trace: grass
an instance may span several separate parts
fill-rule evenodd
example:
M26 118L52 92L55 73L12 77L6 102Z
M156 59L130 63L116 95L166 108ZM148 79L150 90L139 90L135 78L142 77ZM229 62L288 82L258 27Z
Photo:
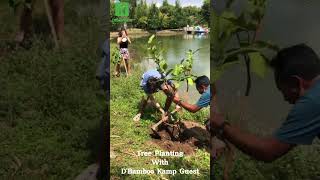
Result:
M1 85L0 93L0 179L73 179L86 167L97 160L97 150L99 142L99 124L106 105L105 98L100 92L98 83L95 79L95 72L100 56L98 52L99 44L103 39L98 22L98 17L93 10L72 16L66 16L65 32L66 42L62 50L54 50L50 35L50 33L37 28L36 34L29 42L33 42L22 47L12 48L12 44L5 41L0 41L0 81ZM0 13L1 28L1 33L13 36L15 28L13 12L2 3L0 8L7 10ZM65 8L66 14L76 14L79 5L70 7L77 2L69 0ZM37 15L34 22L46 26L45 17Z
M111 120L110 125L111 131L111 148L117 156L113 159L111 159L111 173L112 179L161 179L161 175L121 175L121 168L125 168L142 169L140 168L151 169L162 168L167 169L194 168L199 168L200 172L200 176L192 175L193 176L187 175L163 176L163 177L173 179L209 179L209 154L202 150L197 150L196 154L191 156L186 156L179 158L168 158L169 164L168 166L160 166L152 165L151 162L152 157L137 157L136 155L138 150L145 151L153 151L160 148L154 144L150 143L151 139L149 135L151 125L158 121L161 116L160 113L153 109L147 109L146 113L139 123L134 123L132 119L136 114L138 110L138 105L142 96L144 95L143 91L139 87L142 71L135 69L132 75L127 79L124 74L119 78L111 78L111 91L110 112ZM185 112L179 117L182 119L193 120L203 122L208 115L208 108L200 113L193 114ZM166 97L160 92L154 97L163 105Z

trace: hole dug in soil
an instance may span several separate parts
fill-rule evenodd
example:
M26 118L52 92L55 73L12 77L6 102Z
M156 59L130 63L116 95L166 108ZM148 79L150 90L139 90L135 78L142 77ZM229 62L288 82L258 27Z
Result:
M159 126L158 135L153 133L149 135L153 138L152 142L156 144L166 151L170 151L183 152L187 155L193 154L197 149L204 149L202 148L208 149L209 147L210 135L204 126L198 123L190 121L180 121L180 133L176 127L172 130L171 126L163 124Z

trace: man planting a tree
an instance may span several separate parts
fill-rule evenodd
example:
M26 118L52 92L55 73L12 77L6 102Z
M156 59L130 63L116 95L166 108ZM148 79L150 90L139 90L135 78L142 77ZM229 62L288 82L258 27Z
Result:
M142 75L142 79L140 85L141 87L147 95L147 99L146 100L143 96L140 104L140 108L138 114L134 117L133 121L139 121L148 102L149 99L154 107L155 106L162 114L163 119L167 116L168 116L168 112L169 108L172 103L175 91L175 89L174 84L170 81L165 82L161 80L162 76L157 70L149 70ZM159 90L163 91L167 97L164 109L162 109L159 103L154 100L153 94L159 91ZM176 106L176 110L178 111L182 107Z
M254 135L247 133L232 125L226 122L222 114L215 111L215 108L211 108L211 116L210 120L211 132L230 142L245 153L259 160L270 162L284 155L296 146L299 145L308 145L312 144L313 140L320 135L320 60L316 53L309 47L303 44L299 44L279 51L276 57L271 62L271 66L273 67L275 76L275 81L278 88L282 93L285 100L294 105L286 119L278 130L270 137L260 138Z
M197 102L197 103L193 105L181 100L179 97L178 93L176 93L174 97L173 102L182 107L190 112L195 113L199 111L201 109L210 105L211 96L210 85L210 81L208 77L206 76L199 76L195 81L197 91L201 94L201 96Z

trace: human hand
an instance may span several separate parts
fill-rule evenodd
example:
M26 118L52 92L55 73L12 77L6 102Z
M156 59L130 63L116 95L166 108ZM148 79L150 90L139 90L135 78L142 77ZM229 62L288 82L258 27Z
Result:
M175 111L178 112L182 110L182 107L178 105L176 105Z
M169 119L169 115L171 115L167 112L166 112L162 114L162 120L163 122L167 122Z

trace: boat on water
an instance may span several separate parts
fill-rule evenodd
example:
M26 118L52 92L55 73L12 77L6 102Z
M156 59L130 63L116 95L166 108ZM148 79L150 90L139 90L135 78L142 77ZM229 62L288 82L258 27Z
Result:
M196 26L194 32L195 33L207 33L207 31L205 29L200 26Z
M188 26L184 28L185 32L188 34L198 34L209 33L209 29L208 28L204 28L200 26L190 27Z

